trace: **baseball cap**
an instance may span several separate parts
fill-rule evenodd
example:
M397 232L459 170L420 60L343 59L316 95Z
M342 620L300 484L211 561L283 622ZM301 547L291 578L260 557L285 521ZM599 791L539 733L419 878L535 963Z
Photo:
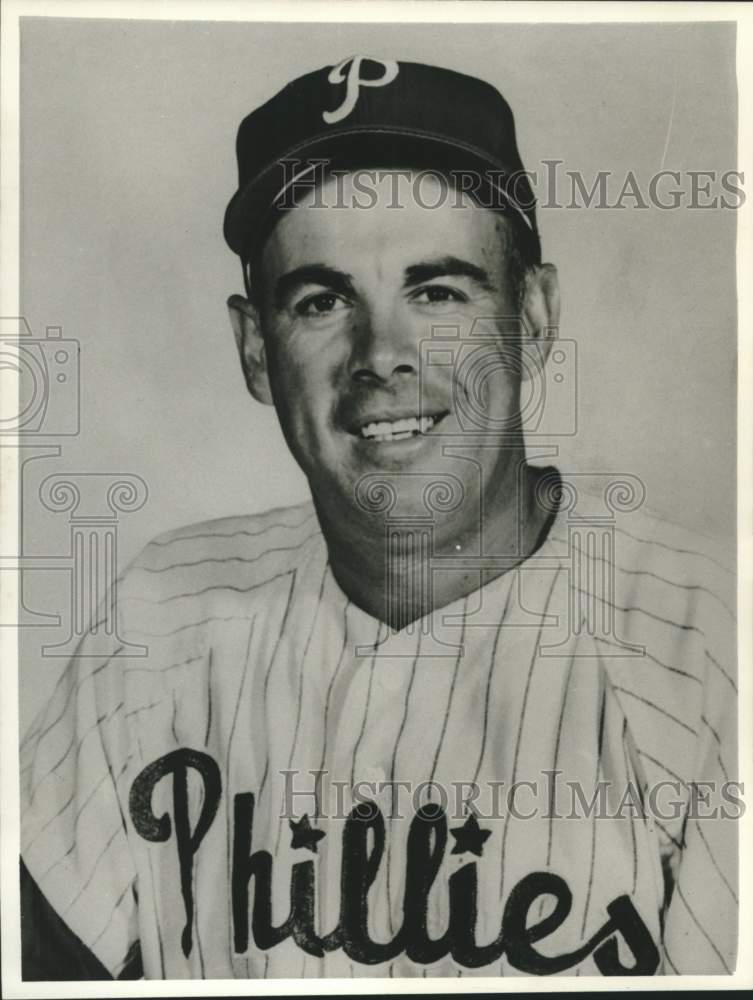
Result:
M475 172L480 184L496 192L496 207L512 209L538 242L534 196L518 152L513 113L503 96L491 85L476 78L444 68L416 63L355 56L297 78L243 120L237 133L238 188L227 207L224 223L224 237L235 254L244 255L254 234L293 183L301 181L326 162L329 167L348 169L384 166Z

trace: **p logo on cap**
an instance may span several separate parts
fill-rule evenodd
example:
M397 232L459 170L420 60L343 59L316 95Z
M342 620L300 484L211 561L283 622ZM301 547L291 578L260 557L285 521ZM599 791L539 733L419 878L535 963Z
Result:
M345 99L339 107L331 111L324 111L321 116L327 124L333 124L346 119L356 106L361 86L368 87L383 87L395 80L399 71L398 62L391 60L386 61L358 56L350 57L333 67L328 77L328 82L334 84L346 82L346 90ZM384 71L383 76L373 79L361 77L360 72L361 65L365 58L368 63L377 63L383 67Z
M481 181L490 207L511 209L539 242L535 214L535 198L518 152L513 113L505 98L488 82L445 68L416 63L354 55L333 65L326 65L294 80L243 119L237 133L238 186L225 211L224 234L229 245L239 256L247 255L252 242L260 240L268 223L273 224L280 196L291 188L291 170L296 181L305 176L316 184L316 174L325 164L346 169L381 166L424 168L430 165L449 171L473 171Z

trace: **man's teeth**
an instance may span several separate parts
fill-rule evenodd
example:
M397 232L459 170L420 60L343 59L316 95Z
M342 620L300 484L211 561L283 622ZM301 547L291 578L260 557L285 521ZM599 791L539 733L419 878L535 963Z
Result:
M418 434L425 434L434 426L435 418L428 416L404 418L393 422L383 421L369 423L361 429L361 436L367 439L383 441L401 440L406 439Z

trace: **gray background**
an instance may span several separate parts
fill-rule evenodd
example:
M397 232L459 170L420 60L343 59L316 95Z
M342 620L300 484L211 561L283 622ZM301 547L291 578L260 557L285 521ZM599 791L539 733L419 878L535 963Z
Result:
M240 118L295 76L355 53L436 63L484 78L500 88L514 109L523 161L530 170L555 157L591 182L598 170L614 170L620 179L631 169L644 185L657 169L733 171L736 165L735 25L381 25L140 22L24 18L21 31L22 310L37 338L52 324L81 343L82 426L79 436L64 441L62 457L29 463L25 486L24 543L30 554L65 554L69 542L66 516L45 511L36 499L40 480L55 471L133 471L148 483L150 498L144 509L120 520L121 566L154 534L187 522L294 503L307 495L306 484L286 450L273 411L250 401L241 376L225 308L227 295L242 288L238 263L221 238L222 213L235 185L234 138ZM649 507L706 534L733 538L735 510L736 217L732 210L590 209L539 211L545 258L558 265L563 295L561 335L579 342L579 434L557 442L562 468L634 473L645 481ZM68 582L64 573L27 573L26 603L64 616L61 630L23 630L22 728L47 696L63 663L40 655L41 644L67 635Z

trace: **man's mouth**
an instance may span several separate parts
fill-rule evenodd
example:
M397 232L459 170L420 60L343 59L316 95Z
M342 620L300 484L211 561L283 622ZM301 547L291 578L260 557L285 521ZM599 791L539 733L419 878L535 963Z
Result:
M420 415L403 417L393 420L376 420L366 423L360 427L359 435L363 439L375 442L385 442L405 440L422 435L426 435L447 415L447 411L431 415Z

